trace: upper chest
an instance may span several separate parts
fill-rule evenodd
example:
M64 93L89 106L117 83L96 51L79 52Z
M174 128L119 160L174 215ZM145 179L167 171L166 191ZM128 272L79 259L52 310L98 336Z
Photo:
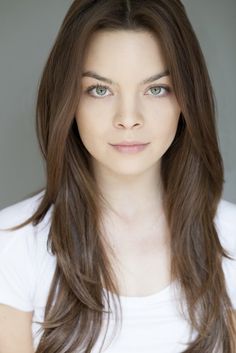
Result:
M170 235L166 220L163 216L159 221L147 220L140 222L133 222L125 223L110 221L105 224L103 231L106 239L112 248L124 261L126 260L138 258L140 260L154 257L157 258L164 259L164 257L169 248L170 240Z
M156 225L150 225L150 227L126 227L118 226L112 230L107 231L107 237L116 257L110 257L113 270L118 281L121 295L134 296L149 295L165 288L170 283L170 259L169 236L168 230L163 223Z

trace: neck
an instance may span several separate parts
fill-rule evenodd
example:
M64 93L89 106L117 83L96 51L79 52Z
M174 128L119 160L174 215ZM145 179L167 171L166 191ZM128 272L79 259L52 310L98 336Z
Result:
M96 169L96 181L103 196L108 206L105 212L111 213L124 221L130 222L139 220L145 217L162 214L163 208L163 189L160 174L160 165L158 164L142 173L134 175L120 175L102 167Z

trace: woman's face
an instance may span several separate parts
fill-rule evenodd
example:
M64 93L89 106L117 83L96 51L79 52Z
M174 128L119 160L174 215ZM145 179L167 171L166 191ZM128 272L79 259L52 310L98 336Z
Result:
M166 75L149 82L143 82L153 76L164 72L168 69L165 64L159 44L153 35L147 31L139 32L122 30L114 32L103 31L94 33L88 45L83 66L83 76L81 84L81 95L76 113L76 119L81 139L86 148L91 155L95 170L104 170L125 176L139 174L151 168L156 168L175 137L180 113L180 108L172 89L171 76ZM124 153L115 148L110 144L118 144L123 141L137 141L149 144L141 151L134 153ZM100 79L92 77L91 73L101 76ZM99 84L101 87L90 88Z

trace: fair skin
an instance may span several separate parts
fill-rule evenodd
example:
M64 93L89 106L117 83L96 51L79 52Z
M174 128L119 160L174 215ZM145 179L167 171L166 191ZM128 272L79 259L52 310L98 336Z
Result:
M173 140L180 111L174 95L163 98L149 96L149 85L139 86L140 81L156 73L160 73L165 66L158 45L147 34L115 33L97 37L96 42L92 42L86 64L86 70L92 70L119 83L116 87L110 86L109 96L96 99L83 94L76 116L82 139L86 147L93 157L95 169L99 184L116 213L107 213L105 225L109 237L115 248L123 270L122 275L118 277L121 295L139 296L151 294L160 290L168 284L168 261L167 250L164 240L168 232L161 205L161 188L159 172L160 159ZM24 312L0 303L0 353L34 353L31 331L32 312ZM136 155L124 156L111 148L106 143L120 141L127 138L150 141L149 148ZM97 81L90 78L84 78L82 85L84 89ZM156 84L170 84L170 77L162 77ZM234 312L234 320L236 329L236 312Z
M169 268L167 242L168 234L168 228L163 212L162 200L163 196L160 174L160 166L161 158L171 144L175 136L181 111L172 88L171 78L168 73L150 83L143 83L147 78L167 71L161 48L156 38L149 32L120 31L114 32L103 31L94 33L88 45L84 61L83 73L92 71L101 76L110 79L114 83L108 83L84 74L81 83L82 92L76 113L76 121L82 141L91 156L97 182L111 208L104 213L103 218L104 227L108 238L116 252L117 256L126 276L126 288L122 291L129 293L144 293L140 283L140 278L146 278L145 288L148 293L165 287L169 282ZM113 148L109 143L117 143L124 140L134 140L149 143L148 147L144 150L135 154L123 154ZM147 277L145 273L159 270L159 282ZM89 88L97 84L103 85L99 88ZM123 273L122 284L124 279Z
M162 206L162 188L160 180L160 159L172 142L177 128L180 109L174 95L157 88L150 89L151 85L172 85L168 75L148 84L140 84L144 79L161 72L166 68L157 42L147 33L131 33L122 32L110 34L102 32L91 42L83 71L92 70L110 79L118 84L109 86L109 90L105 93L105 97L97 99L85 93L86 88L90 85L98 83L106 83L87 77L83 78L82 86L83 92L76 115L78 126L83 142L92 156L98 184L106 198L115 212L108 211L103 217L107 235L113 246L119 259L121 275L118 270L117 276L121 295L135 296L146 295L159 291L169 283L169 263L168 251L165 242L168 232ZM0 352L9 353L30 353L34 352L31 332L32 312L24 312L6 305L0 305ZM150 142L147 149L135 155L121 155L107 143L115 143L126 139Z

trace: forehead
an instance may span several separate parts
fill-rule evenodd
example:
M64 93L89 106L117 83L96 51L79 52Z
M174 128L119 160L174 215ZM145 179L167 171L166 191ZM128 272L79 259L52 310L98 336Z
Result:
M136 67L145 69L147 67L151 67L154 69L159 69L165 66L165 62L164 57L160 43L157 37L152 33L148 31L119 30L113 31L107 31L101 30L94 33L90 38L85 51L84 60L84 64L88 70L91 69L90 65L96 65L102 67L107 66L120 67L124 68L129 67Z

